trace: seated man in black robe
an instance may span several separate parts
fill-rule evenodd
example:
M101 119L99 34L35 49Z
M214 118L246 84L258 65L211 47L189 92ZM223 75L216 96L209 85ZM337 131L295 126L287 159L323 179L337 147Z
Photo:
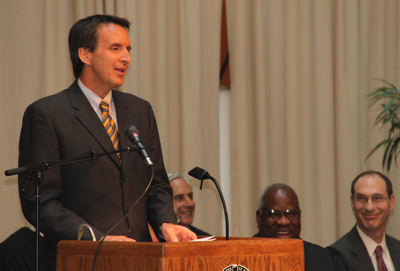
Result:
M298 198L294 190L289 186L285 184L277 183L266 188L260 196L259 206L256 212L256 218L259 231L253 237L286 238L300 238L301 226L301 211L299 205ZM318 245L303 241L304 245L305 269L307 271L322 271L343 270L340 265L335 266L334 264L329 250Z

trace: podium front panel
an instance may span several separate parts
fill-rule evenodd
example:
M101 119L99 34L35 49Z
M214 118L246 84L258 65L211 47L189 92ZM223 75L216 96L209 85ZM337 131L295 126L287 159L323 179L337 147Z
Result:
M104 242L97 258L95 270L100 271L180 271L195 271L199 270L220 271L239 271L244 270L259 271L304 271L304 256L302 239L284 239L256 238L246 239L240 238L227 241L223 240L203 242L158 243L138 242L134 243L122 242ZM94 257L98 242L84 241L60 241L58 246L57 271L91 271Z

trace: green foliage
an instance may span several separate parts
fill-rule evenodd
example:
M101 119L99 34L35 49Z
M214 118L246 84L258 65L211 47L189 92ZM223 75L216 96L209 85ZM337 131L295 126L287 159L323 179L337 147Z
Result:
M386 129L389 128L387 131L387 137L376 145L368 154L366 158L367 159L379 148L384 148L384 154L382 160L382 167L389 171L393 160L397 165L397 158L399 153L400 133L400 91L392 84L384 80L382 80L385 84L385 86L376 89L369 94L368 93L369 103L369 107L379 102L379 113L376 118L375 125L379 125Z

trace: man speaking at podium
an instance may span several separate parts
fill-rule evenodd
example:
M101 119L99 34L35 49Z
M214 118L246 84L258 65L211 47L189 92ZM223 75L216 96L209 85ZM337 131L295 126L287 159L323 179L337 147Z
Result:
M56 242L63 239L77 239L79 225L89 224L98 240L112 227L116 226L104 240L117 241L151 241L147 225L148 220L157 234L167 241L184 241L196 239L196 235L185 227L177 225L172 202L172 194L164 166L156 121L149 103L133 95L116 91L122 84L131 60L130 55L131 46L128 33L130 25L128 20L116 16L102 15L94 15L80 20L72 26L68 39L75 80L70 87L56 94L40 99L29 106L25 111L20 139L19 166L33 166L45 161L55 161L73 159L87 154L91 151L98 153L107 152L133 145L124 131L130 125L135 125L141 133L140 137L154 165L154 179L149 189L142 199L128 212L130 208L143 192L151 178L151 170L138 152L115 154L59 167L54 167L47 170L41 188L40 217L40 229L44 236L44 244L43 266L45 270L55 270ZM26 174L19 177L19 190L23 213L30 223L35 224L35 199L33 186ZM90 234L86 231L82 239L91 239ZM125 214L126 216L122 223L116 224Z

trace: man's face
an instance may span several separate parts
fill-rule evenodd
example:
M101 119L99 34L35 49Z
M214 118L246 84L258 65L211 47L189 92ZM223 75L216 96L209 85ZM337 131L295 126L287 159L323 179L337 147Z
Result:
M193 199L193 194L192 190L185 180L181 178L178 178L171 181L170 183L173 190L173 196L174 210L176 215L180 217L180 224L187 225L192 224L193 220L195 207L195 203Z
M264 209L261 211L257 211L256 216L259 232L263 237L280 238L299 238L301 229L301 225L300 221L301 213L298 204L297 196L291 191L284 189L277 189L265 193L263 198L264 204Z
M131 61L130 54L131 46L128 33L126 29L116 24L108 23L106 24L100 24L97 29L97 34L98 38L95 50L91 52L86 48L87 59L84 61L89 88L92 88L97 91L107 91L120 86L123 84L124 77Z
M352 207L359 227L370 237L379 235L384 233L387 222L394 205L394 194L389 199L385 182L378 174L373 174L371 175L366 175L359 178L354 185L354 194L351 198Z

